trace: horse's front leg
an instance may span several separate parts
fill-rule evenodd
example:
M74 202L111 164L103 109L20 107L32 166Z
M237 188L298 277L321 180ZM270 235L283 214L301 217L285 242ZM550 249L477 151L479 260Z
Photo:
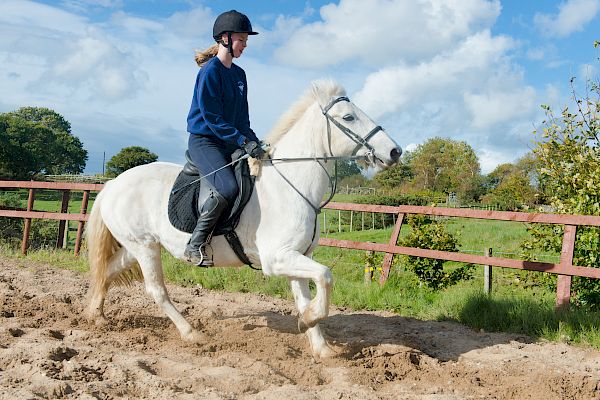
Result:
M334 356L336 352L332 346L328 343L324 337L319 324L317 324L312 327L305 330L309 341L313 355L317 359ZM303 314L309 305L311 300L311 295L309 287L309 280L307 279L289 278L291 289L294 296L295 302L301 316Z
M311 259L296 251L288 251L277 254L273 262L269 263L264 269L273 274L301 280L313 280L316 286L316 293L315 297L300 309L299 324L300 329L303 330L314 327L317 323L328 316L330 297L333 280L331 272L327 267ZM297 289L297 293L300 293L302 297L310 299L310 293ZM298 285L299 288L305 285Z

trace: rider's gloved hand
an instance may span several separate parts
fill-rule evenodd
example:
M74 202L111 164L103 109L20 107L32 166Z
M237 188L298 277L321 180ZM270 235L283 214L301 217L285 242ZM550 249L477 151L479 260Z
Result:
M248 155L253 158L260 159L264 156L265 153L260 144L255 141L249 141L243 145L243 148Z

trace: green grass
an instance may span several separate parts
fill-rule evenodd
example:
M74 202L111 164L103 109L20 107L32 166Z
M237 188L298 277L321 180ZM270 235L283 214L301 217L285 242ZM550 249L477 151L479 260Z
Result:
M56 190L37 189L35 193L33 210L37 211L56 212L60 212L62 197L62 191ZM79 213L81 210L83 192L79 191L71 192L68 210L69 213ZM28 190L22 189L21 190L11 191L18 194L22 208L26 208L28 200ZM91 210L92 205L97 193L91 191L88 203L87 211Z

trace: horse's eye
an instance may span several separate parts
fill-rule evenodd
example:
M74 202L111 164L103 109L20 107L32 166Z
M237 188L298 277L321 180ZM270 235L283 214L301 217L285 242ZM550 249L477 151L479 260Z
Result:
M350 114L346 114L343 118L344 120L350 122L350 121L354 121L355 117L354 116Z

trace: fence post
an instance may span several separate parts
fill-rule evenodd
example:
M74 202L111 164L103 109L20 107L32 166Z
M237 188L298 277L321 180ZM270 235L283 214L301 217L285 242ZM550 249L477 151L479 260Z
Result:
M341 233L342 229L341 228L341 210L338 210L338 233Z
M57 239L56 244L56 248L62 248L64 243L65 234L65 230L66 220L60 220L59 223ZM68 212L68 207L70 196L70 190L63 190L62 196L62 200L60 212L64 213Z
M374 251L370 250L366 250L366 262L364 272L364 282L365 286L369 286L371 284L373 276L374 266L373 259Z
M84 225L84 221L78 221L78 225L76 240L74 253L77 257L79 254ZM86 214L87 210L89 195L90 191L85 189L83 196L81 207L81 214Z
M23 255L27 254L28 243L31 225L31 218L25 218L24 233L23 231L22 246L21 251ZM31 188L29 190L27 207L27 211L32 211L34 202L35 193L35 189Z
M492 287L492 266L488 265L484 265L484 293L489 295L490 293L491 295ZM492 248L488 248L484 249L484 255L487 257L492 257Z
M564 228L563 244L560 259L560 264L565 267L568 266L572 266L576 232L576 226L572 225L565 225ZM558 309L570 305L570 293L572 276L568 275L558 275L557 284L557 289L556 308Z
M70 221L66 221L64 233L63 244L62 248L65 249L68 247L69 239L69 235Z
M380 279L379 283L382 285L385 283L389 275L390 270L394 255L394 253L386 253L384 257ZM396 245L399 237L404 217L404 213L399 213L397 219L395 226L389 241L389 245L394 246Z
M350 232L354 231L353 230L353 211L350 211Z

